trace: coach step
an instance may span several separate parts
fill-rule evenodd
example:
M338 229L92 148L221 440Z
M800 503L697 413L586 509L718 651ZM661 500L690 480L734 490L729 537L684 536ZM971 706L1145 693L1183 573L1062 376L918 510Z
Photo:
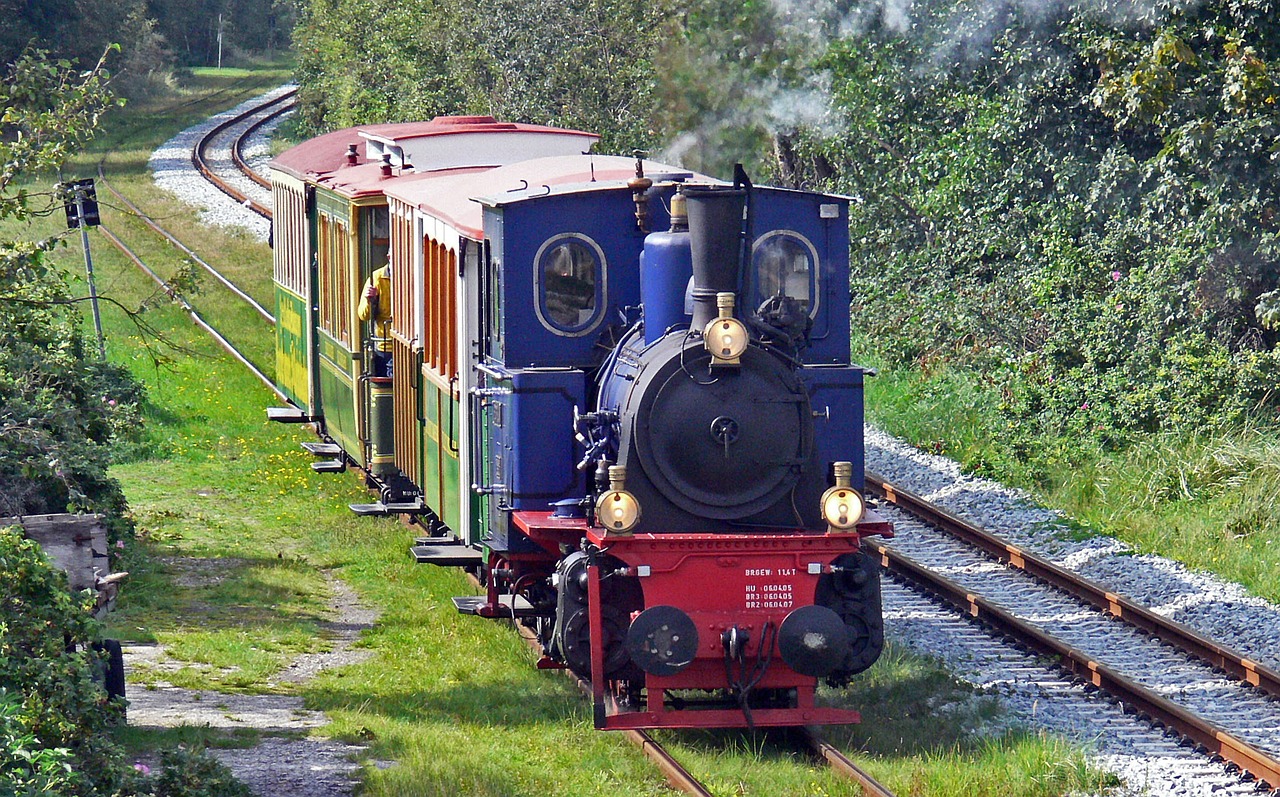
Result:
M342 449L338 444L329 442L330 443L321 442L307 441L301 443L301 447L313 456L336 457L342 454Z
M429 564L446 567L479 567L485 563L485 558L482 553L468 546L458 545L416 545L410 548L410 553L418 564Z
M414 515L432 511L421 502L390 503L377 502L373 503L353 503L348 505L350 510L358 516L380 517L404 514Z
M507 619L536 616L539 612L523 596L499 595L497 604L491 604L486 596L459 596L451 599L459 613L489 618Z
M266 411L268 421L293 424L309 423L314 420L300 409L293 407L269 407Z

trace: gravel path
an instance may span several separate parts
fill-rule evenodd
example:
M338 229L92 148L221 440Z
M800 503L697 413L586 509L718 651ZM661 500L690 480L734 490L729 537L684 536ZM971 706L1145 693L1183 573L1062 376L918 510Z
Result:
M209 750L259 797L350 797L365 748L334 741L305 737L330 722L322 712L305 709L302 697L274 694L247 695L178 688L162 680L146 686L137 683L129 684L128 723L136 727L205 727L229 732L248 728L264 734L257 744L249 748L216 748ZM320 626L332 648L327 652L300 656L276 678L279 683L301 684L323 670L362 661L372 655L370 651L351 649L362 631L373 626L378 613L360 603L354 592L337 578L330 578L329 618ZM169 659L161 645L129 645L124 647L126 672L146 671L162 674L189 665ZM278 684L274 682L263 685L270 689Z
M131 725L164 727L203 726L227 731L250 728L266 734L255 747L209 750L259 797L346 797L351 794L365 748L302 736L328 724L324 713L304 709L302 698L289 695L239 695L182 689L160 681L149 688L136 684L130 686L128 718ZM265 242L268 236L268 222L212 187L191 164L191 150L197 140L222 121L254 105L287 92L292 86L282 86L179 133L152 153L148 164L156 184L198 209L204 223L244 230ZM281 684L301 684L327 668L357 663L372 655L370 651L351 648L361 632L376 622L377 613L361 604L355 594L342 582L331 578L330 617L321 627L332 648L326 652L299 656L276 679ZM126 646L126 669L146 668L154 672L184 666L167 658L161 646ZM270 157L270 135L287 114L260 128L246 143L245 160L264 176ZM209 159L216 169L232 168L228 148L236 130L217 141ZM207 560L196 567L178 567L179 579L203 577L218 568ZM247 180L239 178L265 204L270 206L270 196Z

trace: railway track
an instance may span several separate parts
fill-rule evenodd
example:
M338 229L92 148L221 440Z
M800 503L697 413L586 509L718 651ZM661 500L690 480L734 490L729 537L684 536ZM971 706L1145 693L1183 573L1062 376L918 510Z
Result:
M227 277L177 238L116 189L108 180L101 163L98 168L99 176L99 184L106 188L113 197L127 208L138 219L181 251L239 298L248 304L268 323L274 325L276 318L259 303Z
M192 152L192 163L204 177L241 204L251 201L226 181L217 176L208 161L207 152L217 138L235 126L252 118L254 122L236 135L230 147L234 154L232 160L247 174L254 173L241 154L245 140L264 125L292 109L292 99L296 92L291 91L254 106L224 121L199 139ZM287 398L276 386L273 379L247 355L232 343L228 336L207 319L172 285L146 264L143 259L105 224L99 229L110 242L186 311L195 323L212 337L216 343L243 365L278 397L287 402ZM186 245L112 185L106 175L103 162L98 162L99 183L135 217L182 252L257 313L267 323L274 326L275 318L266 308L224 274ZM270 219L270 210L258 205L254 210Z
M229 180L220 175L211 163L208 153L215 141L246 121L254 119L253 123L237 134L229 148L232 161L240 172L261 187L269 188L269 183L248 166L243 157L243 146L245 140L264 125L292 109L296 90L292 90L268 101L250 108L219 123L198 140L192 151L191 158L192 164L203 177L237 203L243 205L267 220L271 220L271 209L239 189Z
M801 728L796 730L799 746L805 747L818 759L826 762L834 771L858 784L864 797L895 797L892 792L827 741L816 731L810 728ZM672 788L695 797L711 797L712 793L659 742L650 734L641 730L628 730L621 734L638 747L660 770ZM513 619L513 629L540 656L543 650L535 634ZM589 699L592 695L591 685L565 668L563 673L575 682L580 691ZM468 580L479 592L485 589L473 574L468 573ZM436 538L424 537L418 539L418 543Z
M216 342L269 388L278 397L287 402L287 398L275 385L273 379L268 376L215 327L204 318L175 288L152 269L129 247L105 225L99 225L100 232L133 263L150 278L169 296L183 308L197 325L211 336Z
M894 518L901 533L893 542L867 545L890 573L932 595L1037 654L1053 658L1074 679L1105 692L1156 727L1171 732L1261 789L1280 788L1280 674L1244 655L979 528L909 492L868 473L868 490L905 514Z

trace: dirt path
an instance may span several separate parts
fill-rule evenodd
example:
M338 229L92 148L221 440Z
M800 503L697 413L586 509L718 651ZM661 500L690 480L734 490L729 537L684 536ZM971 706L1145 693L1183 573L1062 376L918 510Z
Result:
M254 729L263 735L258 744L249 748L216 748L209 751L260 797L345 797L353 793L354 775L363 767L365 747L306 736L330 722L322 712L305 709L302 697L278 694L246 695L179 688L161 680L151 684L129 683L128 723L133 726L170 728L192 726L231 732L240 729ZM330 576L329 617L320 625L325 638L332 643L330 651L299 656L274 679L277 683L300 684L329 668L358 663L373 654L352 647L362 632L377 621L377 612L361 604L353 591L344 583ZM161 645L129 645L124 648L127 673L144 669L152 673L178 670L189 663L170 660ZM381 767L385 762L370 762Z

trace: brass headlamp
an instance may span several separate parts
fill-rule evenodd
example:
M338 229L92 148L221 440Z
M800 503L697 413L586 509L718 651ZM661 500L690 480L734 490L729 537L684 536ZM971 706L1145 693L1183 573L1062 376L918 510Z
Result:
M596 512L597 522L606 529L606 534L624 535L629 534L640 518L640 506L636 497L625 489L625 466L615 465L609 468L610 489L599 496L596 503Z
M703 331L704 344L708 352L712 357L712 365L738 365L742 354L746 351L749 341L748 333L744 324L733 316L735 305L735 295L731 292L721 292L716 294L719 316L708 323Z
M832 464L836 484L823 493L820 504L822 517L827 524L829 533L847 533L855 529L865 512L865 500L860 492L852 487L853 466L851 462L839 461Z

